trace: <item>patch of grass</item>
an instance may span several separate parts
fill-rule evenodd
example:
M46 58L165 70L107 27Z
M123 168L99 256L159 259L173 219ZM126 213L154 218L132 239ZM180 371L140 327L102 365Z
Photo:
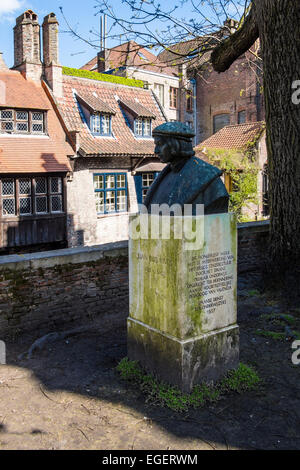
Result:
M117 370L123 379L130 382L138 387L146 396L146 402L170 408L171 410L179 412L186 411L190 408L197 408L202 406L207 403L213 403L219 400L223 394L233 391L239 393L256 388L260 384L260 379L253 368L244 364L240 363L238 369L229 371L225 377L214 385L203 384L195 386L190 394L183 393L176 387L160 382L150 374L145 373L139 365L137 361L132 361L125 357L118 363Z
M252 290L248 290L247 292L248 296L259 296L260 294L260 292L258 290L254 289Z
M275 340L283 341L292 336L296 339L298 340L299 339L300 341L300 333L297 331L291 331L291 335L287 334L288 333L269 331L257 329L255 332L255 334L268 338L271 338Z

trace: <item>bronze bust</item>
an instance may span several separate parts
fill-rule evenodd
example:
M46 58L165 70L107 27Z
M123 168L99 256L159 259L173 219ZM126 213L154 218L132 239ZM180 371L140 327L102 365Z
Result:
M196 214L196 204L204 204L204 214L211 214L228 212L228 207L229 197L224 184L220 178L222 171L216 167L196 157L192 145L192 139L195 135L189 127L180 122L167 122L155 128L152 133L155 141L155 153L163 163L168 163L154 181L149 189L144 203L147 208L148 212L151 212L151 204L167 204L171 206L174 204L180 204L182 208L187 204L192 204L193 214Z

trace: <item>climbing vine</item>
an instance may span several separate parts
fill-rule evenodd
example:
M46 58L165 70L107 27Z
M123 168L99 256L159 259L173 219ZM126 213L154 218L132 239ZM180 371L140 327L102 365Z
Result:
M230 184L229 192L230 196L229 206L229 210L236 213L239 222L249 220L249 216L247 216L247 209L250 209L252 204L257 205L259 201L258 199L257 176L259 170L256 161L256 154L253 148L253 142L251 142L244 151L221 149L205 149L205 153L210 163L218 167L224 171L225 178L229 178Z

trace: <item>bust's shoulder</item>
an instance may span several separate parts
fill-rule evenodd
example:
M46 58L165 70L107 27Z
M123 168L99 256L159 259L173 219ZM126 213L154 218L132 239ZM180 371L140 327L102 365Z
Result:
M184 167L184 170L187 172L200 173L203 178L205 174L209 179L210 177L213 179L217 177L222 175L222 170L221 170L215 166L211 165L198 157L194 156L190 158L189 158L187 162Z

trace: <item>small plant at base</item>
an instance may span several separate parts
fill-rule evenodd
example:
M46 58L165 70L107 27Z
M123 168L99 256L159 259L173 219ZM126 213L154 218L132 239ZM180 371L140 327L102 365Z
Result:
M225 377L214 385L209 385L205 383L195 386L190 394L184 394L176 387L160 382L150 374L146 374L140 367L137 361L131 361L126 357L119 362L117 369L122 378L139 386L140 390L146 395L146 401L156 405L165 406L175 411L180 412L187 411L189 407L196 408L203 406L206 403L213 403L219 400L222 394L232 391L240 393L245 391L254 389L260 382L258 375L252 367L240 363L238 369L229 371Z

